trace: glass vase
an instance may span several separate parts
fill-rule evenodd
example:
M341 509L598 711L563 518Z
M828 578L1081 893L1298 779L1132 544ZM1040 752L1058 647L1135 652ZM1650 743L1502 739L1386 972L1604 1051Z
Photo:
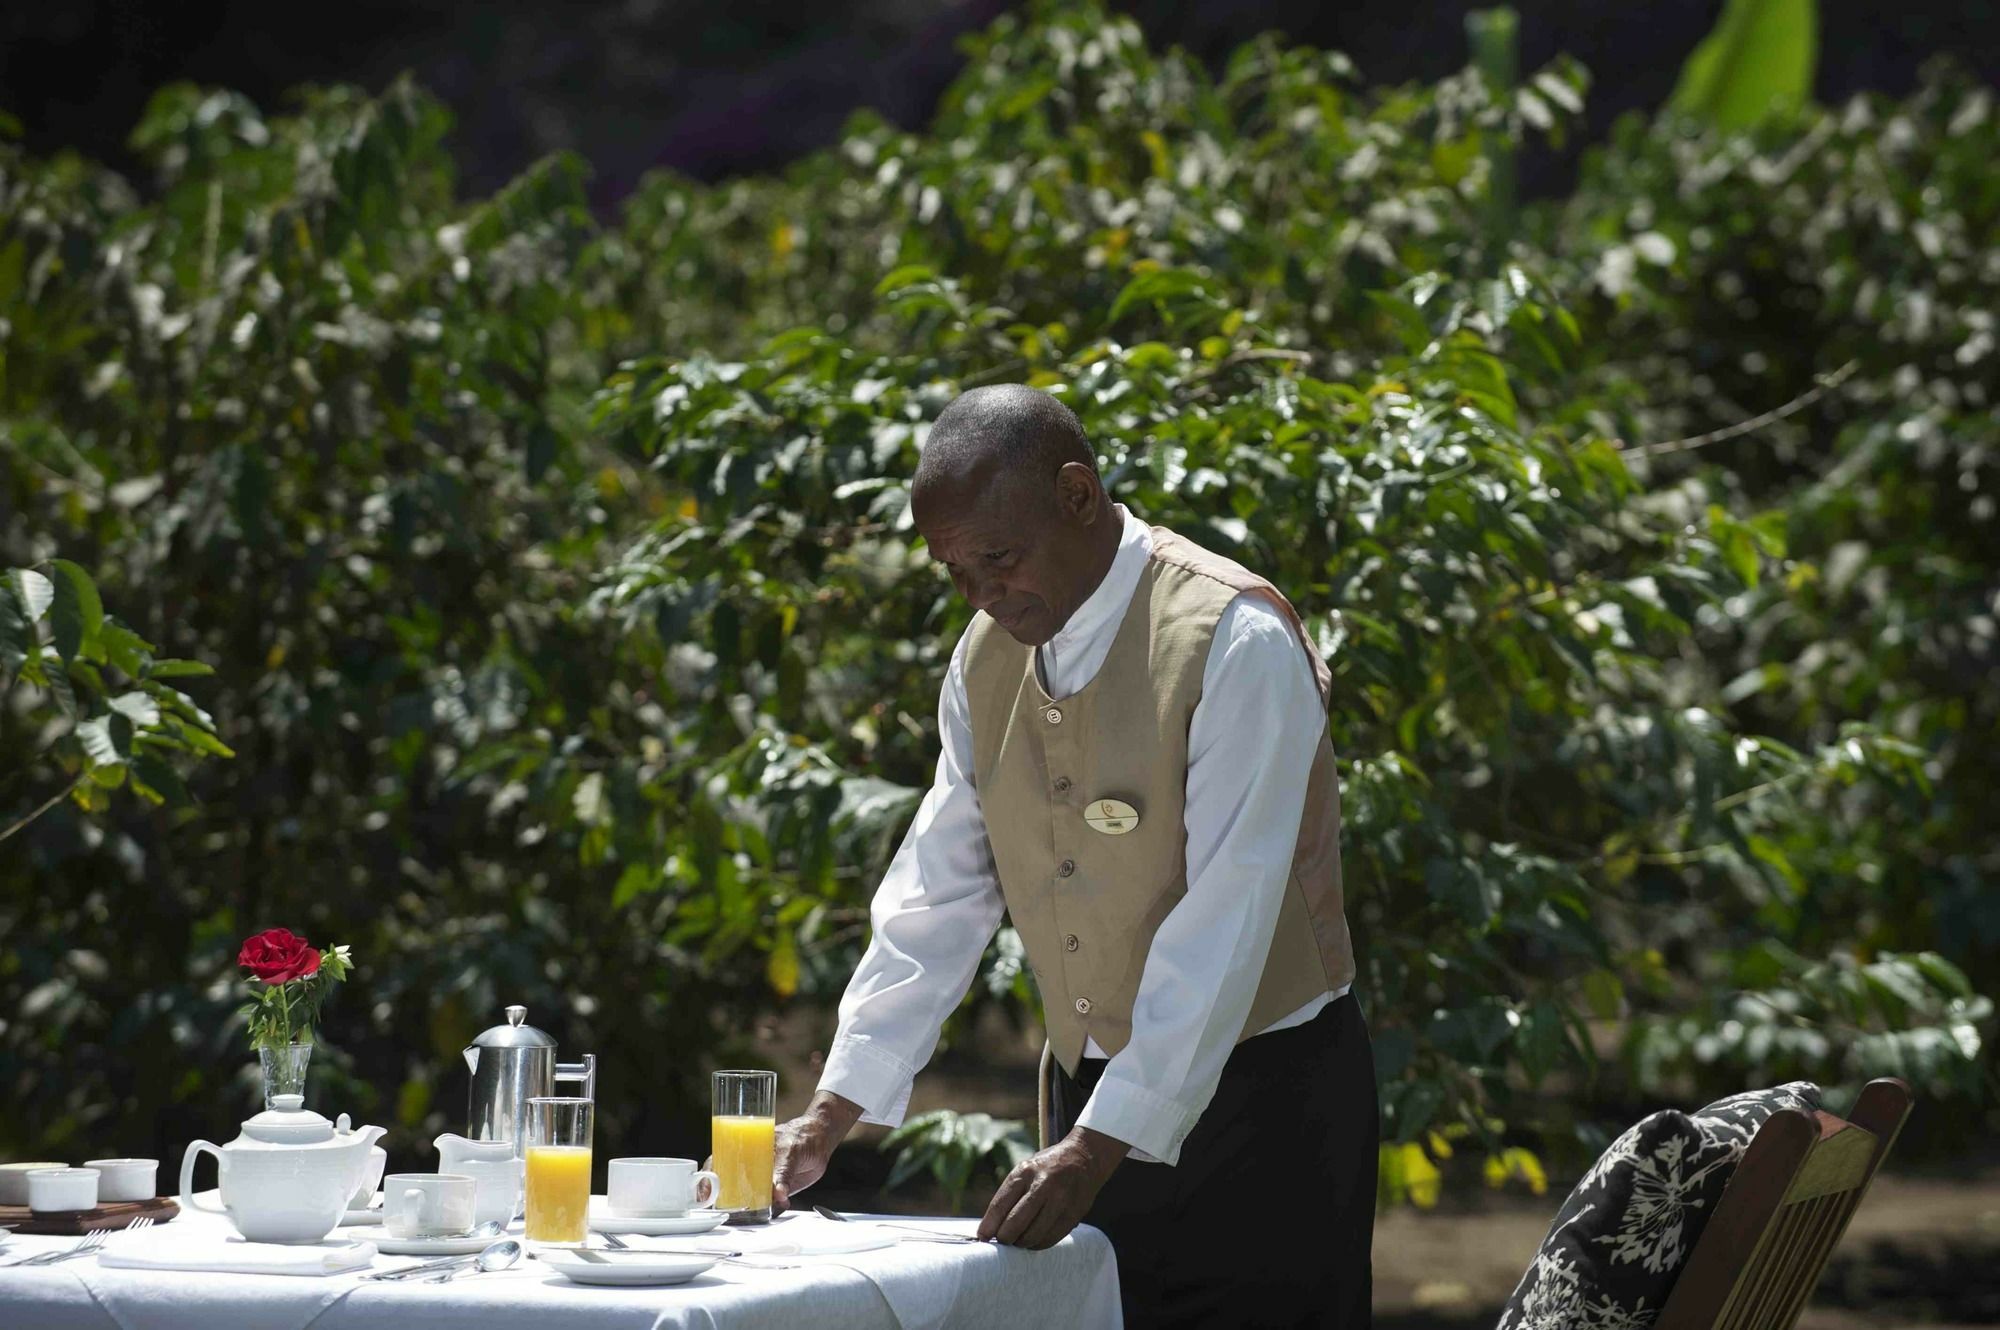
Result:
M263 1081L265 1109L272 1109L274 1097L280 1095L303 1095L308 1064L313 1048L310 1043L294 1043L275 1048L263 1048L259 1050Z

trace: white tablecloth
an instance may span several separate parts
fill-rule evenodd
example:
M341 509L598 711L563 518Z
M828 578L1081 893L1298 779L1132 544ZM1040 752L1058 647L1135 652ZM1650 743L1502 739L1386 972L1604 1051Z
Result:
M1048 1252L1032 1252L990 1244L904 1243L876 1251L817 1257L771 1257L795 1268L755 1268L723 1262L688 1284L649 1288L610 1288L575 1285L531 1259L508 1271L461 1278L445 1284L365 1281L359 1274L319 1277L172 1272L104 1267L90 1256L43 1268L0 1268L0 1327L10 1330L345 1330L350 1327L419 1327L429 1330L697 1330L943 1330L947 1327L1121 1327L1115 1258L1104 1234L1085 1225ZM753 1253L760 1241L777 1242L792 1228L827 1223L807 1213L755 1230L722 1229L695 1239L625 1239L635 1246L724 1246ZM221 1218L186 1210L173 1222L145 1232L110 1235L109 1244L189 1242L231 1232ZM15 1235L0 1252L0 1261L69 1244L75 1239ZM415 1258L383 1256L378 1270L415 1264ZM925 1221L970 1232L975 1221ZM336 1236L366 1237L367 1228L342 1228Z

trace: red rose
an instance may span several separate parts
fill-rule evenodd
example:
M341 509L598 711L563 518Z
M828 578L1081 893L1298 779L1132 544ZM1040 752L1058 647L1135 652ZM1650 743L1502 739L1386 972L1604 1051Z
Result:
M314 975L320 967L320 954L307 940L283 928L273 928L252 936L245 941L239 954L239 965L251 971L255 977L271 986Z

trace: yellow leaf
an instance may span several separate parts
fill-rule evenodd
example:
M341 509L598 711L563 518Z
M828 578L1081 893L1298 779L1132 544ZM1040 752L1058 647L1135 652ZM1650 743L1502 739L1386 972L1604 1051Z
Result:
M1629 849L1609 856L1604 861L1602 870L1607 883L1615 885L1628 878L1638 865L1638 853L1636 849Z
M1418 1208L1431 1209L1437 1204L1441 1188L1441 1175L1421 1146L1414 1143L1406 1143L1400 1147L1403 1154L1403 1173L1411 1200Z
M697 500L692 496L682 498L678 511L680 517L687 520L695 520L699 514L699 508Z
M800 966L794 938L790 933L780 933L767 962L767 978L774 992L781 997L788 998L794 995L798 989Z
M1453 1152L1447 1140L1437 1131L1428 1132L1427 1138L1431 1154L1439 1159L1447 1159L1451 1157Z
M1596 969L1584 975L1581 982L1585 1004L1593 1014L1601 1019L1616 1019L1621 1013L1625 998L1623 986L1618 976L1607 969Z
M1496 1154L1489 1154L1484 1161L1484 1174L1488 1187L1501 1187L1510 1178L1517 1177L1525 1181L1533 1194L1539 1196L1547 1192L1547 1179L1545 1171L1537 1156L1525 1148L1509 1147Z
M287 650L283 642L273 644L267 653L265 668L269 670L276 670L286 658Z
M789 256L796 247L798 236L797 229L788 222L780 222L772 229L771 246L774 257L781 260Z

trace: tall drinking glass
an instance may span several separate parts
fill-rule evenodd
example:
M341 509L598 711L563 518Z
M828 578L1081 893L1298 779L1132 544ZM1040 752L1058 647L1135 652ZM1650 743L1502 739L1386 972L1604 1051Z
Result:
M590 1192L594 1104L589 1098L531 1097L528 1101L524 1238L532 1245L547 1247L575 1247L585 1245L588 1235L587 1215Z
M730 1212L730 1224L757 1224L771 1221L774 1160L776 1073L771 1071L726 1070L713 1073L712 1166L720 1181L715 1208Z

